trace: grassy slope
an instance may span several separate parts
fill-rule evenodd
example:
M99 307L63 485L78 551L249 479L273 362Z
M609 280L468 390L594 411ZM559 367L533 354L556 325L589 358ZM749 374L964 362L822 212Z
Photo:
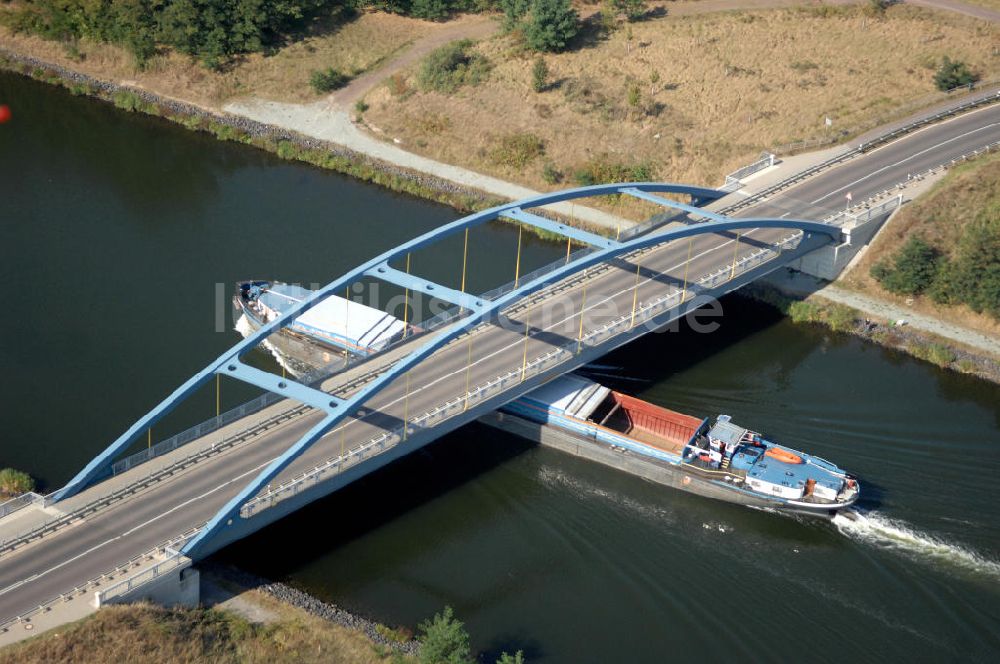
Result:
M413 660L381 652L363 635L272 601L267 608L280 614L280 620L268 625L253 624L229 612L207 609L167 609L150 605L128 605L107 607L81 621L0 650L0 664L50 664L56 662L154 662L158 664L177 664L193 662L231 663L316 662L347 662L363 664L382 662L408 662ZM254 601L267 601L259 597Z
M726 172L755 158L760 151L787 142L824 136L826 116L841 130L882 117L902 105L933 92L933 66L944 55L967 62L986 79L1000 75L1000 60L990 50L1000 39L1000 26L962 16L904 6L892 7L881 20L868 17L860 7L820 7L662 17L631 24L632 39L623 27L604 40L590 28L576 51L546 56L554 86L540 94L531 91L532 54L520 52L511 36L480 43L478 49L495 64L489 81L475 88L464 88L452 96L418 91L395 96L385 87L373 90L366 99L371 107L364 117L391 137L400 138L408 149L537 187L545 187L541 175L546 160L568 173L597 153L608 152L614 160L654 163L660 180L718 183ZM500 167L490 158L500 138L518 132L532 132L545 142L545 154L523 168ZM628 88L637 85L641 95L639 110L629 105ZM651 103L663 105L658 114L645 114L641 108Z
M384 13L362 13L355 18L342 22L335 17L314 26L310 33L280 49L272 56L252 54L240 59L224 71L213 73L186 56L169 52L154 57L143 72L136 70L132 57L119 47L82 40L77 46L81 57L71 57L68 46L29 35L14 35L0 25L0 44L22 53L28 53L47 61L112 81L129 81L158 93L208 106L217 106L234 97L248 95L293 102L320 100L308 85L311 70L333 67L349 75L356 75L374 67L416 39L434 29L434 24ZM0 14L6 6L0 2Z
M919 235L945 254L952 252L961 236L964 225L989 204L1000 202L1000 154L991 154L953 168L943 180L911 204L905 207L877 237L859 263L842 281L843 285L901 304L910 304L916 310L953 321L990 334L1000 334L1000 323L986 314L977 314L966 307L937 305L927 297L911 297L895 295L882 288L870 275L871 266L883 258L892 258L912 234Z

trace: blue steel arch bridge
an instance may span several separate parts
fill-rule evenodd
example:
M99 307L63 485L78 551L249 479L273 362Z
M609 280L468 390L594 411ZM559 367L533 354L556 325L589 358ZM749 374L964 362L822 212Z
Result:
M458 219L381 254L314 291L313 295L213 360L142 417L51 497L54 503L66 501L110 476L116 460L152 427L199 388L223 375L258 387L297 405L294 425L266 437L273 450L243 467L231 459L216 476L236 488L201 506L210 516L196 520L180 551L197 560L369 472L522 395L558 375L568 372L719 297L828 243L842 241L840 228L814 221L779 218L734 219L708 211L702 206L725 195L715 189L667 183L626 183L575 188L502 205ZM450 308L414 334L359 363L315 382L302 382L257 369L242 361L246 353L327 297L342 292L361 279L375 279L447 302ZM461 288L451 288L394 266L414 252L457 234L464 234L467 248L469 229L500 218L567 239L567 259L522 277L518 260L514 282L491 293L465 293L465 261ZM630 197L660 206L674 221L640 226L611 239L547 217L541 207L554 203L610 195Z

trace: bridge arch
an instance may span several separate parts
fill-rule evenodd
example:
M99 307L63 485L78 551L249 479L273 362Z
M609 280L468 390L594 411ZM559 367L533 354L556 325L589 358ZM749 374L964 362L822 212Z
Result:
M243 489L220 509L184 548L185 555L192 555L239 514L241 506L335 426L398 378L459 336L522 299L590 267L647 248L698 235L763 228L784 228L828 236L831 242L840 240L840 228L813 221L790 219L729 219L705 212L710 220L618 242L562 225L523 211L552 203L608 194L633 195L690 211L696 208L653 197L653 192L688 194L696 203L719 198L723 192L704 188L666 183L635 183L590 186L558 192L498 206L467 216L433 230L379 255L316 291L313 295L231 348L191 378L126 431L53 496L57 501L75 494L101 474L102 470L142 432L160 419L215 374L233 375L268 390L285 394L326 412L326 416L249 482ZM453 292L453 301L469 313L437 332L345 401L286 379L275 387L264 378L271 375L248 368L238 360L272 333L278 331L313 306L366 275L376 276L393 260L443 238L503 216L539 226L592 245L594 250L534 279L529 280L491 301ZM425 283L412 276L414 283Z

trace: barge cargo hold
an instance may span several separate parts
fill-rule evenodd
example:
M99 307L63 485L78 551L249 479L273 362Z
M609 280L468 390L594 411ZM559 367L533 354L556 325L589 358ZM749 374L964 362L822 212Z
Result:
M501 407L500 411L480 418L484 423L690 493L748 506L819 516L831 516L855 503L861 494L858 480L828 461L772 442L757 432L735 424L728 415L719 415L714 422L679 413L613 390L576 374L557 377L530 393ZM343 357L375 354L405 334L407 324L377 309L332 295L268 340L272 350L291 362L316 367L330 364L331 353ZM249 320L238 328L245 336L312 292L296 286L269 282L243 282L233 300L238 311Z

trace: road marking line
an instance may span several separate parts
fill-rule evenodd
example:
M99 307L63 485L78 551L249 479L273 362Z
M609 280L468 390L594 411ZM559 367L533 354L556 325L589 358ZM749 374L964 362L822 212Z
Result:
M126 531L94 546L56 565L1 590L0 595L5 594L25 584L40 578L76 561L107 545L127 536L192 503L198 501L247 476L255 473L272 463L274 458L240 475L231 479L196 497L191 498Z
M871 172L864 176L811 202L810 205L815 205L824 200L874 176L879 174L889 169L897 167L902 164L926 153L937 149L944 145L966 137L984 130L1000 126L1000 123L993 123L978 128L957 136L952 137L918 152L910 154L903 159Z

